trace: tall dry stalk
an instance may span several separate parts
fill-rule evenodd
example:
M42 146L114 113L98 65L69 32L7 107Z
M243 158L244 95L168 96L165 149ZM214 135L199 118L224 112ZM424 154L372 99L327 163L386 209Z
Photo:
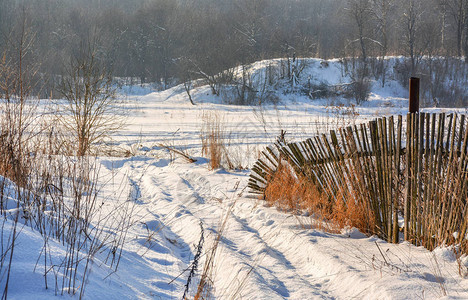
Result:
M199 283L197 287L197 291L194 297L194 300L210 299L213 295L214 289L214 270L216 258L220 242L226 229L227 223L234 207L236 202L233 202L225 213L221 218L219 227L212 245L207 251L204 265Z
M106 214L102 209L102 200L99 195L101 184L99 177L99 169L95 159L90 157L75 157L57 156L57 148L60 132L47 125L39 111L38 104L29 94L28 75L22 62L23 52L19 51L19 61L4 54L0 63L0 150L0 211L3 223L0 233L2 240L7 241L1 251L0 267L3 298L7 298L9 285L10 272L15 266L13 257L20 226L28 226L40 233L43 238L43 249L37 261L36 270L43 271L45 288L49 288L49 280L53 280L56 294L78 294L83 297L92 261L97 255L108 256L108 265L116 271L122 248L132 217L132 208L128 206L116 208L122 218L117 218L114 212ZM52 239L60 241L66 251L60 262L51 260L51 248L49 244Z
M31 170L31 162L34 158L33 140L35 132L37 101L31 99L30 94L37 68L29 61L34 37L24 11L23 14L16 24L12 25L10 35L6 37L4 52L0 53L0 204L0 212L3 218L3 226L8 222L13 226L7 226L9 230L2 226L0 232L1 240L7 242L2 246L0 271L2 275L0 282L3 290L2 299L6 299L8 295L9 284L16 242L19 232L20 215L27 216L27 208L33 195L27 188L28 180Z
M202 154L210 159L209 165L212 170L220 168L225 166L230 169L234 168L229 156L225 143L226 135L223 118L217 112L204 112L202 116L202 127L200 132L200 136L202 144Z

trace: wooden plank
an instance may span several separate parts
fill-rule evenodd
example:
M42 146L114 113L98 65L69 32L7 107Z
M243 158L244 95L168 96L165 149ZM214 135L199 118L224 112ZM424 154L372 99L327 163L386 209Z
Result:
M379 199L378 194L378 188L376 172L375 159L375 155L371 156L367 156L365 161L368 169L368 173L374 175L370 177L373 182L372 187L373 195L371 205L374 213L378 208L378 203ZM372 145L368 137L371 135L371 125L370 121L367 125L367 129L362 123L361 129L363 144L364 148L370 153L375 153L374 149L371 149ZM379 228L381 227L380 220L379 216L375 216L375 220Z
M418 115L419 119L419 123L418 127L419 127L417 152L417 162L418 168L417 175L415 179L416 180L415 184L417 185L417 196L416 201L417 199L415 210L416 208L416 224L417 228L416 239L421 240L423 229L422 224L424 219L424 215L422 214L421 207L423 207L423 179L424 175L423 168L424 143L424 139L425 121L426 113L421 113Z
M392 116L388 118L388 133L387 146L388 152L387 156L388 180L387 178L388 183L387 198L389 209L389 214L388 221L389 219L388 228L388 242L393 242L394 238L394 223L398 221L394 214L396 210L394 206L394 200L395 195L393 179L394 179L394 156L396 152L395 149L395 145L396 143L395 138L394 117Z
M436 153L436 147L437 143L436 138L436 133L437 115L432 113L431 118L431 122L430 145L430 153L429 162L427 166L429 169L428 174L429 172L428 185L429 185L428 190L426 201L428 202L428 209L430 210L428 213L430 217L427 220L427 224L426 228L427 234L427 241L432 244L434 241L432 232L434 223L435 215L434 201L435 201L435 187L434 187L436 183L434 179L435 174L436 170L436 162L437 158Z
M453 128L453 133L451 136L450 141L449 158L447 162L447 171L443 173L445 173L446 180L445 183L443 197L442 196L443 202L440 226L439 233L442 237L442 228L445 228L444 232L445 234L444 240L447 239L447 231L452 231L452 222L453 218L457 213L458 208L457 201L457 196L453 193L453 189L455 182L460 180L459 174L459 170L460 169L456 168L457 162L455 157L456 155L456 149L455 140L457 132L456 131L457 127L456 125L457 115L454 115L451 119L452 123L450 127Z
M398 243L399 237L398 211L398 205L399 205L398 201L400 197L400 193L399 190L400 186L399 184L400 180L399 180L401 164L401 160L400 149L402 149L402 129L403 125L402 116L398 116L397 135L397 139L395 147L395 175L394 179L396 182L394 201L394 212L393 239L393 243Z
M458 136L457 151L458 155L460 156L461 153L460 152L463 139L463 135L465 127L465 115L461 115L461 118L459 132Z
M432 146L431 133L431 114L426 114L425 119L426 119L425 130L425 136L424 159L424 173L423 177L424 197L423 209L424 217L422 221L424 230L423 235L424 240L427 242L432 239L430 232L428 229L429 221L431 217L429 194L430 180L431 182L430 171L428 171L432 169L432 161L431 150Z
M413 127L412 123L414 114L407 114L407 137L406 150L407 148L406 155L407 162L406 173L407 171L406 177L407 193L404 206L404 239L409 241L410 237L410 211L412 180L411 181L412 171L412 165L411 161L412 157L412 147Z
M331 165L332 158L329 157L325 155L326 151L325 153L324 147L319 136L316 136L314 139L315 143L312 145L316 148L316 152L318 156L321 160L325 162L323 165L327 175L329 176L329 188L330 186L329 197L331 198L335 198L339 188L339 184L338 180L334 175Z
M340 196L342 197L343 203L346 203L346 198L348 190L346 183L344 179L344 175L341 169L338 158L338 154L334 151L326 136L323 133L322 137L322 141L325 147L326 151L326 152L330 157L331 158L330 162L330 167L332 167L333 172L333 176L339 181L337 187ZM333 130L330 132L334 132Z

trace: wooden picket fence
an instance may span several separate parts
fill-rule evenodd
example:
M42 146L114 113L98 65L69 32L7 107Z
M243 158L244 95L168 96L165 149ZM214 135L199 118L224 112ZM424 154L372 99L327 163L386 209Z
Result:
M376 234L390 242L398 243L400 239L400 232L404 231L404 239L431 249L442 244L464 244L466 250L468 217L467 194L468 166L467 151L468 133L466 115L414 113L406 116L384 117L360 125L330 131L328 135L323 134L301 142L287 143L279 141L273 146L267 147L260 158L253 167L249 182L250 192L260 197L264 197L266 188L275 175L280 164L290 164L297 175L314 185L332 202L353 200L365 206L376 227L370 233Z

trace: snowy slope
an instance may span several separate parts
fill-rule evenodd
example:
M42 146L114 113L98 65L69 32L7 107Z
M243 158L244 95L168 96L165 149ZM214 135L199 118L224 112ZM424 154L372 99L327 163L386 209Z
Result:
M200 133L206 113L217 113L222 120L227 148L233 159L242 167L252 166L264 146L270 144L283 129L289 140L302 139L327 130L348 124L358 123L382 115L404 113L407 105L402 87L392 81L385 89L374 83L370 101L352 111L346 99L316 100L290 94L282 95L280 103L257 107L224 105L222 97L212 96L208 86L195 87L192 94L197 106L191 105L181 86L157 93L149 88L136 88L133 95L126 95L127 126L113 136L112 148L117 152L131 157L99 157L101 177L107 184L100 195L110 213L115 207L114 202L126 201L124 190L133 192L134 225L130 228L118 270L115 274L102 263L103 259L98 254L93 262L86 286L85 299L181 299L203 227L204 244L198 270L199 275L225 219L226 223L214 260L213 269L209 279L213 282L212 297L219 299L468 299L468 280L459 274L460 267L463 273L468 266L468 258L457 259L450 249L438 249L433 252L405 243L398 245L389 244L375 237L366 237L352 228L332 233L322 230L323 225L309 216L289 214L264 205L262 201L248 198L246 187L249 171L210 170L206 159L202 157ZM40 234L23 226L15 252L9 296L14 299L54 299L53 278L48 274L49 289L45 289L43 268L35 263L40 256L43 240ZM304 72L319 82L339 83L345 81L336 62L331 61L325 71L319 60L314 60ZM161 144L177 148L196 158L197 162L191 164L164 148ZM55 259L59 260L65 251L63 245L50 240ZM259 62L251 67L259 71L271 62ZM192 297L201 276L196 276L190 289ZM8 220L5 224L7 231L12 223Z
M307 216L293 216L265 206L260 202L245 198L244 188L248 172L209 171L204 164L189 164L179 161L169 164L168 160L132 158L128 159L102 159L103 166L118 166L117 172L131 174L128 179L139 192L137 215L138 221L132 229L117 273L110 274L97 260L93 265L85 296L89 299L177 299L181 297L188 272L184 272L193 258L200 235L200 220L204 226L206 250L211 246L222 219L232 207L215 260L213 276L215 297L219 299L351 299L436 299L448 294L451 299L466 299L468 295L468 280L460 277L457 262L452 252L447 249L438 249L434 253L408 244L392 245L373 237L367 238L353 230L344 231L340 234L327 233L315 227L316 222ZM34 264L40 252L42 239L38 234L25 227L21 233L16 255L10 292L13 298L20 299L53 297L53 289L44 290L42 271L39 267L33 274ZM63 250L59 244L54 244L56 256L63 255ZM29 283L25 289L24 282Z

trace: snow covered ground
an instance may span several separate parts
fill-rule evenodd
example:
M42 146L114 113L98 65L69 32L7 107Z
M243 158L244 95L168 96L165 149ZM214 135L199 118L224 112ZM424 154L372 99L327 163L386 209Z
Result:
M221 231L221 238L215 254L209 278L212 283L212 298L220 299L468 299L468 280L459 275L468 268L468 258L457 259L450 249L437 249L433 252L405 243L398 245L389 244L375 237L367 237L351 228L335 233L325 232L319 222L306 215L293 215L265 206L262 201L249 198L246 188L249 173L248 169L230 170L210 170L207 159L202 157L200 133L206 114L217 114L222 121L229 153L238 166L247 168L253 164L264 146L273 142L282 129L290 140L312 137L315 133L385 115L405 113L407 105L405 91L394 82L384 89L374 82L370 101L352 111L345 99L311 100L303 96L283 95L279 104L259 107L224 105L219 97L212 96L208 86L197 87L191 92L197 105L191 105L181 86L160 92L141 87L125 97L127 126L113 136L112 148L130 157L102 157L98 159L102 181L107 182L100 196L109 212L116 208L116 203L128 201L127 194L131 193L134 225L130 228L117 273L106 268L99 254L93 262L85 291L85 299L178 299L182 298L192 262L203 231L204 242L198 272L190 288L190 295L194 295L205 261ZM34 267L41 254L43 240L40 234L27 227L22 227L15 251L9 296L13 299L54 299L53 281L49 274L49 290L44 287L44 269ZM342 82L339 68L333 63L324 71L313 67L309 73L319 80ZM178 148L198 160L191 164L165 149L163 145ZM51 241L53 258L59 260L64 253L63 245Z

